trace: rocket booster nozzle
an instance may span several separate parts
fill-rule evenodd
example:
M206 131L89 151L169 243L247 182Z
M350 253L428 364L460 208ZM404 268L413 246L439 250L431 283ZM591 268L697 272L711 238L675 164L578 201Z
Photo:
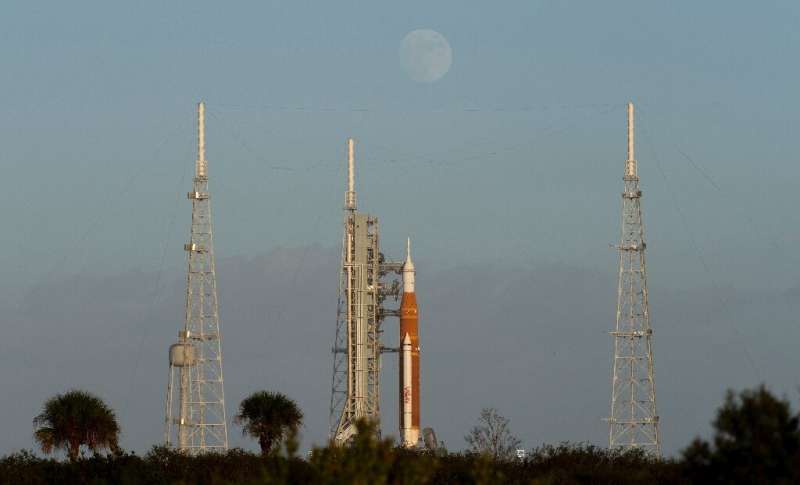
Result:
M348 210L355 210L356 208L355 180L354 155L354 138L348 138L347 143L348 170L347 189L345 197L345 208Z
M637 177L637 164L635 160L634 145L634 106L632 102L628 102L627 107L627 156L625 174L626 177Z

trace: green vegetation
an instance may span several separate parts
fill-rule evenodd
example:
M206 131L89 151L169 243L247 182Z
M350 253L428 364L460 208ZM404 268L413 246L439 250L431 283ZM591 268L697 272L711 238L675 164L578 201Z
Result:
M155 447L143 457L121 451L103 456L95 452L102 447L82 442L94 452L92 456L63 461L40 457L27 450L0 458L0 483L29 484L62 483L121 484L379 484L491 484L500 483L525 484L756 483L800 483L800 418L785 399L778 399L763 387L727 396L713 423L714 433L710 442L696 438L677 459L656 459L642 452L625 452L586 445L563 444L535 449L524 459L509 457L504 451L495 455L490 448L464 453L414 451L397 448L392 439L379 439L374 423L360 422L358 435L348 447L327 446L315 448L306 458L297 456L296 432L302 418L284 422L280 435L274 435L265 453L257 454L235 449L223 454L209 454L192 457L164 447ZM504 423L501 441L510 444L514 441L506 419L490 411L481 415L477 428ZM258 432L244 431L262 442ZM48 404L64 397L56 396Z
M458 484L541 483L675 483L679 475L679 466L676 462L655 460L638 453L619 453L589 446L563 446L538 450L527 460L493 460L489 456L470 453L433 453L413 451L397 448L391 439L378 439L373 424L362 422L359 426L359 433L349 447L330 446L315 448L307 459L302 459L285 450L265 456L234 449L224 454L209 454L192 457L164 447L156 447L143 457L131 453L108 456L95 455L73 463L40 458L24 451L0 459L0 481L17 484L73 483L116 484L356 484L362 485L448 483Z
M119 427L114 413L100 398L83 391L73 390L63 394L57 395L46 401L42 411L33 421L35 428L34 437L44 454L50 454L57 450L65 450L70 461L75 462L78 458L81 446L85 446L94 453L103 449L117 450Z
M775 397L762 385L754 390L746 390L737 395L729 391L723 405L718 411L713 426L715 431L712 444L697 438L683 452L683 457L688 473L699 482L710 483L800 483L800 416L793 414L789 401Z
M281 393L264 391L260 391L252 394L240 403L239 412L234 418L235 422L242 425L243 433L257 439L261 449L262 455L267 455L278 445L287 438L294 439L298 429L302 424L303 414L295 402Z
M489 455L494 459L513 459L516 451L521 445L521 441L511 433L510 420L502 416L493 408L484 408L481 412L477 425L470 430L469 434L465 436L465 440L471 448L472 452Z

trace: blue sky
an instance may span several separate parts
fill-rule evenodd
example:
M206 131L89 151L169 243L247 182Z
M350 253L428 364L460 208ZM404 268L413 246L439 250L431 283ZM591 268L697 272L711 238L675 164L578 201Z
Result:
M16 308L32 288L75 277L182 268L189 221L188 191L195 152L195 102L207 101L207 141L218 257L245 257L314 244L333 249L339 243L344 184L344 140L357 138L357 188L361 207L380 216L384 249L390 257L400 257L406 235L413 236L415 253L438 271L476 264L511 269L562 264L591 271L614 272L617 258L608 246L618 238L621 182L625 147L625 101L637 104L637 138L653 305L659 300L658 289L715 291L722 287L778 294L798 286L800 224L796 149L800 74L796 60L800 7L794 2L566 2L552 0L508 2L218 2L58 3L4 2L0 10L0 194L5 231L0 232L0 303ZM438 30L450 41L453 67L441 81L426 85L410 81L401 68L397 50L405 34L420 27ZM788 323L774 332L797 332Z
M639 151L650 240L668 266L694 271L698 246L725 277L747 283L727 268L733 259L757 270L767 258L772 266L758 277L791 284L792 276L779 273L792 251L753 255L753 244L766 240L789 248L798 238L791 182L797 173L792 144L798 71L792 59L798 10L790 1L727 5L725 9L693 2L643 3L504 2L490 7L482 2L453 2L385 4L279 2L226 5L198 2L164 5L31 5L21 2L3 6L0 131L5 134L0 155L6 174L1 203L9 210L1 264L23 279L46 274L66 252L86 250L90 255L71 254L68 258L109 269L157 265L165 238L183 238L186 217L169 236L165 227L187 208L173 197L183 192L193 157L194 102L202 98L209 104L208 140L220 252L231 255L311 242L335 245L341 194L343 139L357 137L361 206L382 216L387 249L399 251L405 233L419 240L414 246L451 265L474 258L519 261L572 261L601 267L608 263L604 246L616 238L619 168L624 155L624 101L633 98L639 108ZM453 68L440 82L417 84L403 75L396 52L406 32L423 27L435 28L449 38L454 54Z

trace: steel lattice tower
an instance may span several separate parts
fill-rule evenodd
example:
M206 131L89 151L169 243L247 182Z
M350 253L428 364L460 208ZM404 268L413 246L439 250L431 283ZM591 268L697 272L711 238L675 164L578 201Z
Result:
M381 353L388 350L381 345L381 323L387 315L399 316L399 311L383 309L383 302L388 295L399 295L399 286L396 281L393 287L385 288L380 281L389 272L400 273L403 263L386 263L380 250L378 218L357 211L354 184L354 139L348 139L347 145L348 165L348 183L345 198L344 228L335 339L333 349L333 369L330 408L330 438L337 444L347 443L355 434L355 424L359 419L380 420L380 381Z
M621 243L617 248L620 254L617 310L615 330L611 334L614 338L614 354L609 441L609 447L642 448L660 457L661 447L659 424L656 403L652 343L645 260L645 242L640 201L642 193L640 189L634 152L634 119L633 104L628 102L628 153L623 180Z
M185 323L178 335L178 342L170 347L170 365L166 405L165 440L167 445L174 443L179 450L194 454L212 451L225 451L228 447L222 364L222 356L212 232L212 222L208 188L207 163L205 156L204 116L204 103L198 103L198 154L192 192L187 193L192 203L192 218L190 242L184 246L188 256L188 266ZM178 400L174 400L176 372L178 376Z

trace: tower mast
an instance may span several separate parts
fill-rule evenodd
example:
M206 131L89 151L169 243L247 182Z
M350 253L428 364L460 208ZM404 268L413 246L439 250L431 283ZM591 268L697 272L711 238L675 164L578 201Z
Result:
M661 456L661 443L656 401L650 317L646 273L644 232L640 202L642 193L639 187L639 180L634 152L634 108L631 102L627 106L628 128L628 152L623 180L621 242L617 247L620 256L619 263L618 295L615 331L610 332L614 339L614 356L609 437L609 447L642 448L656 455Z
M347 142L348 175L345 196L344 225L335 339L333 349L333 369L330 408L330 438L337 444L347 444L356 433L356 422L364 418L380 424L381 355L385 352L400 352L399 348L387 348L381 344L382 324L387 316L400 317L400 309L387 309L383 304L388 297L399 298L400 284L396 279L390 285L386 279L387 274L401 274L404 262L388 262L380 251L378 218L356 210L354 139L350 138Z
M382 318L380 292L381 269L377 218L357 211L356 204L354 157L354 141L351 137L347 142L348 173L345 200L344 229L336 333L333 351L334 359L330 411L331 438L338 444L347 443L356 432L355 423L360 419L380 420L380 323Z
M166 407L165 440L167 445L175 445L179 450L194 454L212 451L226 451L228 446L222 365L221 339L213 246L211 210L209 198L207 164L205 153L204 103L200 102L197 107L198 125L198 154L192 192L187 193L192 203L192 218L190 242L184 246L188 256L187 288L184 326L178 335L178 341L170 347L170 365ZM176 373L178 378L177 400L174 399Z

